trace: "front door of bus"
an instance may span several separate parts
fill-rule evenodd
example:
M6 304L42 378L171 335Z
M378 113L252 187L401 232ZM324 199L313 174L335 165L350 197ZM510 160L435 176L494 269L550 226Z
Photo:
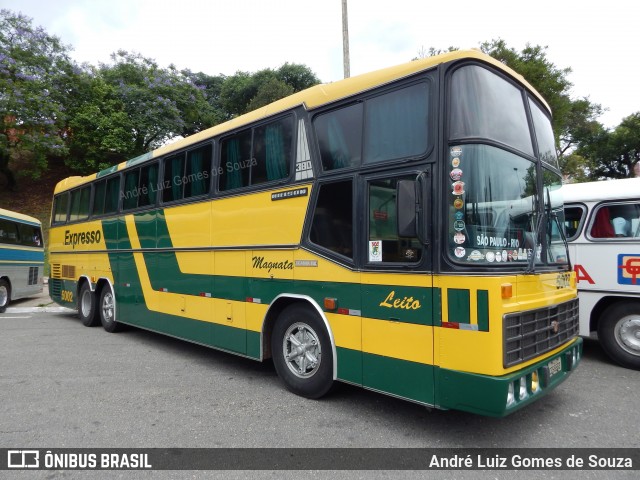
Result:
M358 239L362 253L362 337L363 359L363 386L424 403L434 404L433 364L433 319L437 312L434 308L430 256L427 239L399 235L397 216L398 212L397 189L399 180L416 180L421 172L404 172L393 175L386 173L364 177L360 183L362 204L360 209L366 213ZM430 177L422 175L419 184L424 198L431 190L430 186L425 184Z

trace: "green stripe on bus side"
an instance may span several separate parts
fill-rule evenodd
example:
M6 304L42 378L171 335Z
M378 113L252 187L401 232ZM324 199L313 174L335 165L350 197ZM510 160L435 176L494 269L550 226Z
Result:
M373 354L363 353L363 386L369 388L387 393L422 403L433 405L435 397L434 390L434 366Z
M486 290L477 290L477 317L478 329L479 331L488 332L489 330L489 292Z
M468 324L470 323L470 292L466 289L455 289L449 288L447 291L448 315L448 322L454 322Z
M427 325L433 324L433 289L416 287L373 285L364 286L349 283L300 281L243 277L191 274L181 272L175 252L165 251L160 253L144 253L145 263L148 270L152 287L156 290L164 288L171 292L196 296L203 292L211 293L212 297L232 300L243 301L247 298L259 298L262 303L270 303L283 292L291 292L312 297L321 306L327 297L339 299L339 308L360 311L364 317L388 319L391 315L403 322ZM164 248L173 248L170 236L164 216L164 212L160 211L157 215L143 214L135 216L136 231L143 249ZM394 302L404 302L402 308L393 307ZM376 301L366 303L362 303L363 296ZM122 222L121 228L126 232L126 225Z
M337 375L338 379L358 385L362 386L362 359L363 353L360 351L340 347L336 347L337 361Z

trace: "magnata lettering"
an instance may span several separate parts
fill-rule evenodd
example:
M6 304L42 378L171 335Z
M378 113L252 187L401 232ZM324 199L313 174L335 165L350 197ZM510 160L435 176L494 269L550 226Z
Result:
M255 269L266 269L269 273L272 269L281 270L293 270L294 264L287 260L281 261L279 262L265 261L264 257L252 256L254 270Z
M65 233L64 245L67 246L71 245L74 250L76 245L88 245L98 243L100 243L101 239L101 234L100 230L80 232L73 232L72 234L70 230L66 230Z
M391 291L387 296L384 301L379 304L380 307L409 310L417 310L421 308L420 301L411 296L409 297L395 298L395 291Z

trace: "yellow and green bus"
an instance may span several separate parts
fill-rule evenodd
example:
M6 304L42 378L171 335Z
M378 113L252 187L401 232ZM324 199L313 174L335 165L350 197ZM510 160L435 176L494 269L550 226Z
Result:
M271 358L287 389L309 398L323 397L337 380L440 409L454 409L502 417L542 397L568 377L581 359L575 279L570 267L564 237L553 233L562 222L561 182L547 103L520 75L476 50L449 53L310 88L239 117L90 176L64 179L55 188L50 235L50 297L61 305L77 308L83 324L114 332L126 324L262 361Z
M43 289L44 261L44 244L40 220L24 214L0 208L0 313L4 313L11 301L42 293Z

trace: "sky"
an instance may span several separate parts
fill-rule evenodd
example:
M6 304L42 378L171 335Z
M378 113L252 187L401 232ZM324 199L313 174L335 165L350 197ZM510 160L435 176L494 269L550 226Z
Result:
M162 67L174 66L212 75L232 75L238 71L254 72L264 68L277 68L286 62L307 65L324 83L343 79L342 30L342 0L0 0L0 7L29 16L34 26L40 26L72 48L71 56L77 61L91 64L110 63L110 54L121 49L153 59ZM610 0L602 3L571 0L538 0L534 2L507 0L449 0L435 2L424 0L348 0L348 22L351 76L409 61L423 49L477 48L484 42L502 38L508 47L520 51L528 44L546 47L546 58L559 69L572 68L568 78L573 85L571 95L574 100L584 97L608 110L598 120L608 128L615 128L626 116L640 111L640 1Z

